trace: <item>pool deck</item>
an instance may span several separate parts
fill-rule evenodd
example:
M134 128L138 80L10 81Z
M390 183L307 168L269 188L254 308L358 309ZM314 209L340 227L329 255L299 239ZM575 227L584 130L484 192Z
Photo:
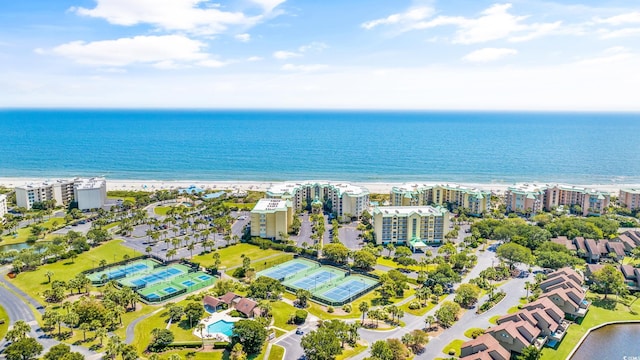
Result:
M203 331L203 335L205 339L215 339L219 341L225 341L229 342L230 338L224 334L220 333L208 333L208 326L221 320L228 322L236 322L242 319L240 318L231 317L228 313L234 309L228 309L221 312L215 312L211 314L206 318L200 321L205 325L205 330ZM194 330L193 334L199 338L202 338L199 331Z

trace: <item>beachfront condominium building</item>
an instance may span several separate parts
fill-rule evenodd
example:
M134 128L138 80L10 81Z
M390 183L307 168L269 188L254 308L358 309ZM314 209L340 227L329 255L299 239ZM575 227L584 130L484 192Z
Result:
M376 207L373 212L374 230L377 244L395 243L410 246L421 243L441 243L449 229L449 212L443 207L421 206L387 206L383 207Z
M320 201L326 210L333 213L340 219L345 219L353 216L358 217L369 207L369 192L366 188L352 184L340 183L318 182L303 182L301 183L285 183L275 184L268 189L266 193L266 197L291 201L292 205L294 211L303 210L305 206L309 206L315 201Z
M628 189L621 189L619 195L618 201L619 205L623 206L631 210L640 209L640 189L626 188Z
M251 221L250 225L251 231L251 236L273 239L278 240L282 240L284 235L288 233L293 220L294 212L291 202L289 200L277 199L260 199L251 212Z
M461 208L466 210L472 215L478 216L490 210L490 201L491 193L488 191L484 191L455 184L442 184L430 185L406 184L401 186L392 188L390 196L390 201L392 206L416 206L435 205L446 206L450 209Z
M54 201L55 206L65 206L74 200L74 180L56 180L54 181L46 181L38 183L29 183L15 188L16 198L16 203L18 207L22 207L28 210L32 208L35 203L44 203L50 201Z
M1 223L4 219L4 216L7 212L8 211L7 200L7 196L4 194L0 194L0 221Z
M35 203L43 203L49 201L53 201L56 206L65 206L74 201L78 202L79 209L84 210L98 208L102 207L106 199L106 181L102 178L95 178L87 179L77 178L72 180L63 180L47 181L39 183L29 183L15 188L16 196L16 203L18 207L23 207L27 209L31 209Z
M506 212L529 213L534 214L541 210L550 211L559 206L564 206L576 209L579 207L580 214L584 216L604 213L610 202L610 194L595 190L581 187L564 185L549 185L523 184L508 188L505 194Z
M104 205L107 198L106 181L104 178L91 178L87 179L76 179L74 185L74 198L78 205L78 210L87 210L100 208Z

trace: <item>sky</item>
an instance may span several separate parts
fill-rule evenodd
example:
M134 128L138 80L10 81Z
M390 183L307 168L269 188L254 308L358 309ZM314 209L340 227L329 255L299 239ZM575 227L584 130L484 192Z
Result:
M232 1L176 0L26 0L0 2L0 107L143 108L340 109L604 111L640 111L640 4L637 0L599 1L562 1L514 0L502 2L478 0L242 0Z

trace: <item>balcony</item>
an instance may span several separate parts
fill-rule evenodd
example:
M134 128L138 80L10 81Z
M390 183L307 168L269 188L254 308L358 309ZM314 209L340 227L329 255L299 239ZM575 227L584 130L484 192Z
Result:
M566 334L568 328L570 324L568 321L563 320L562 322L556 330L556 331L549 335L550 340L553 340L557 342L560 342Z

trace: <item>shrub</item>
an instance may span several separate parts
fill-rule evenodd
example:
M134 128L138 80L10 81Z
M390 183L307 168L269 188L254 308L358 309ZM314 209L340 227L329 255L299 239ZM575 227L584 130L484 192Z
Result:
M327 312L330 313L334 313L335 310L334 309L332 306L328 306L327 308Z
M454 349L450 349L448 352L448 355L452 356L456 355L456 351Z
M297 324L301 324L305 322L308 314L307 311L303 310L296 310L294 318L294 323Z
M234 309L235 310L230 311L229 314L232 317L246 317L242 313Z
M351 313L352 311L352 306L349 304L345 304L342 308L342 310L346 312L347 313Z
M483 329L475 329L471 332L471 336L474 340L475 339L480 336L484 334L485 332L485 330Z
M408 307L409 309L414 310L419 309L421 307L419 303L414 301L410 303Z

